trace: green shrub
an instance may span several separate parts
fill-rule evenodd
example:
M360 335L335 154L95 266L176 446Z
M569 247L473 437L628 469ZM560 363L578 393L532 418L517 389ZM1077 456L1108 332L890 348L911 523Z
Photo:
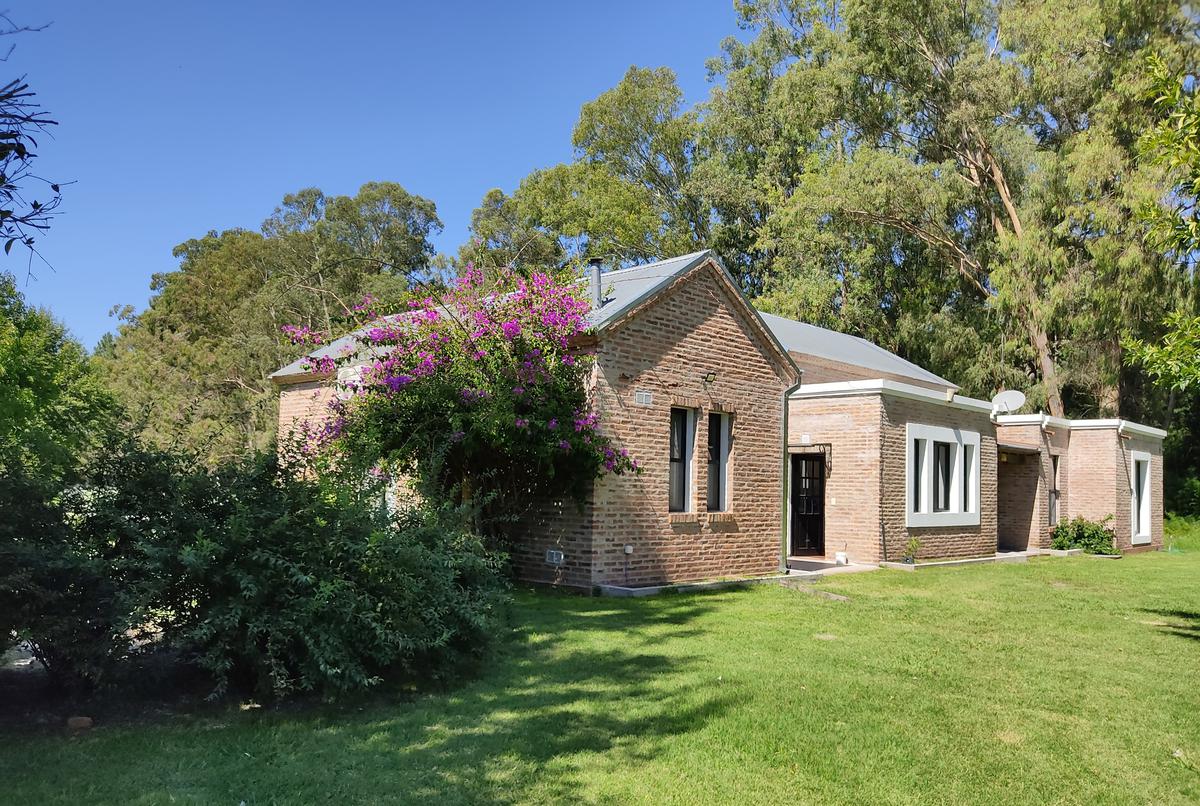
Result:
M500 559L459 526L465 519L421 509L392 522L382 510L378 490L301 478L282 468L271 454L208 472L187 457L148 450L129 439L113 444L85 469L80 483L63 490L9 473L0 480L0 508L20 516L0 519L0 631L27 641L51 673L64 682L90 687L108 680L121 661L140 650L172 649L213 674L215 695L233 687L277 698L296 691L335 693L364 688L385 679L446 678L489 648L505 597Z
M1091 521L1081 517L1077 517L1069 521L1063 518L1053 529L1051 535L1051 547L1056 550L1081 549L1088 554L1119 554L1115 547L1115 534L1111 525L1111 515L1100 522Z
M486 552L479 541L463 531L445 526L447 520L425 511L412 512L389 524L377 508L356 496L281 472L266 456L251 466L221 478L228 509L219 525L165 540L174 588L158 605L174 614L168 633L180 644L194 648L200 664L215 676L218 693L231 683L252 687L260 696L283 696L294 691L336 692L367 688L389 675L410 678L445 677L489 647L503 598L499 560Z
M125 635L131 624L129 603L109 569L110 547L80 541L66 517L59 485L29 475L20 468L13 468L0 476L0 538L0 635L6 639L4 648L14 640L26 642L57 684L68 689L88 688L103 682L120 660L128 654L131 640Z

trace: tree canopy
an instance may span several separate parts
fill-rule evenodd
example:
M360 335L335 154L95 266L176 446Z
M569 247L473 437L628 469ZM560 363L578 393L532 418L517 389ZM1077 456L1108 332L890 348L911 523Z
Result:
M743 0L735 5L750 39L728 38L709 67L714 83L708 100L688 110L671 70L633 67L615 87L583 106L573 139L574 161L532 172L508 198L513 232L533 233L559 244L561 254L586 254L625 264L702 247L716 248L762 308L865 336L959 381L967 392L983 395L1017 386L1054 414L1139 414L1141 405L1122 366L1121 333L1156 336L1162 300L1185 293L1185 284L1162 251L1147 243L1137 212L1164 199L1163 170L1137 160L1137 140L1154 118L1143 94L1152 78L1146 57L1154 53L1176 70L1196 60L1195 21L1180 2L952 1Z
M145 434L158 446L185 445L213 463L265 447L275 435L277 392L268 375L301 353L280 330L286 325L299 324L332 333L346 326L353 306L367 294L383 305L397 305L412 284L434 282L430 235L442 228L433 203L389 182L366 183L355 196L328 197L314 187L287 196L258 232L243 230L212 232L175 247L179 268L153 276L153 296L145 312L122 311L118 336L100 345L96 358L117 396L134 417L145 421Z

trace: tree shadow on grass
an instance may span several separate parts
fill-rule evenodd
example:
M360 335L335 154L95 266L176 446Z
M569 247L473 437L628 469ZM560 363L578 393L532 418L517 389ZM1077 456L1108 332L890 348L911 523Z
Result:
M1142 612L1164 619L1169 619L1169 622L1158 621L1153 623L1161 632L1196 641L1200 641L1200 612L1180 609L1149 609L1143 608Z
M697 621L721 605L722 594L653 597L649 599L593 599L542 592L518 594L508 639L477 679L441 693L419 696L382 692L373 697L332 706L293 705L248 713L228 712L214 719L175 718L168 724L136 724L110 734L102 725L87 737L87 753L69 750L66 759L40 769L39 777L70 780L99 763L112 789L129 794L129 802L155 802L181 793L205 801L304 803L332 797L344 802L499 802L579 800L595 770L620 773L662 753L674 737L697 731L738 704L738 692L702 674L706 658L676 639L698 631ZM137 743L138 765L126 764L131 740Z
M521 626L507 656L485 679L440 701L418 704L415 715L375 722L369 736L352 739L344 750L369 757L371 764L394 764L404 770L405 797L426 800L479 800L498 802L579 799L583 765L599 764L619 769L656 756L671 738L700 729L735 705L738 697L693 673L703 656L662 652L664 642L693 631L687 626L716 606L703 595L646 601L561 599L543 594L519 613L529 620Z

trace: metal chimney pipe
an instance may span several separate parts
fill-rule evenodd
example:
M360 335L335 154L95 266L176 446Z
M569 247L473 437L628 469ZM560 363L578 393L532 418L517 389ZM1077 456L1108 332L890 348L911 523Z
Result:
M601 284L602 259L597 257L589 258L590 276L590 288L593 310L597 310L602 307L604 302Z

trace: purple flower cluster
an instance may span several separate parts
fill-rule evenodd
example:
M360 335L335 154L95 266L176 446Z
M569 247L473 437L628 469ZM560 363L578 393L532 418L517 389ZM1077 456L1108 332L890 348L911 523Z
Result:
M304 325L284 325L280 329L290 340L294 344L309 346L317 346L323 344L325 340L323 334L313 330L309 327Z
M361 359L364 348L371 356L355 380L342 384L354 393L337 401L332 425L314 437L314 445L335 440L360 411L369 417L377 400L391 401L377 410L392 417L398 410L438 416L440 428L447 424L447 411L458 407L475 422L496 424L501 430L471 429L472 434L505 433L505 423L523 433L519 439L548 450L579 451L585 467L602 465L609 472L620 473L637 466L623 451L614 451L608 438L596 432L600 417L592 411L561 409L564 388L582 389L589 357L579 349L591 305L578 297L578 285L540 272L525 276L503 269L488 276L471 265L445 293L409 301L401 314L376 316L370 297L353 308L365 325L358 340L337 357L308 359L314 371L327 374ZM296 343L321 344L324 338L304 326L284 328ZM456 428L444 432L451 445L464 442L464 431ZM470 440L473 449L486 445L486 437Z

